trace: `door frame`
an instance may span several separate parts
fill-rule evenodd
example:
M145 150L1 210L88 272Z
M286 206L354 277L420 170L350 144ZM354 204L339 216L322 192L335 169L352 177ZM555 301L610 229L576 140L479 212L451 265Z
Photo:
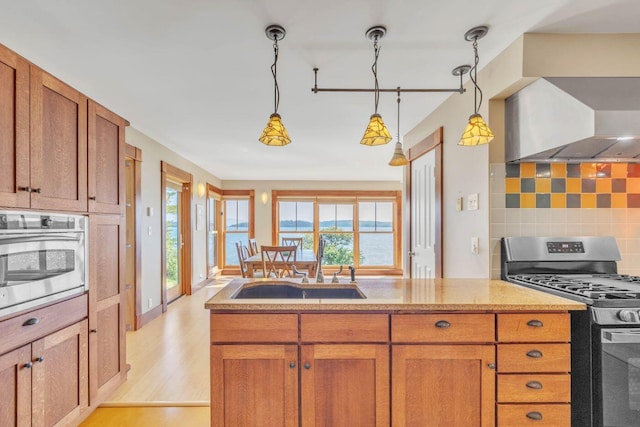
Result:
M192 222L191 215L192 190L193 186L193 175L164 161L161 161L161 262L162 312L166 312L168 304L167 298L166 279L166 185L168 178L174 181L182 183L182 201L180 207L182 216L181 229L184 244L183 249L183 253L180 271L180 277L183 295L192 295L192 287L191 278L192 274L191 237Z
M221 264L221 247L222 235L221 231L222 223L222 217L219 213L214 219L216 230L218 233L217 248L216 271L209 264L209 249L208 240L210 231L209 227L209 223L210 209L209 211L210 200L213 199L214 203L217 208L217 212L222 213L222 204L223 190L207 182L206 186L207 190L206 199L206 231L207 235L206 242L206 263L207 279L213 279L222 271Z
M442 214L443 208L442 204L443 182L443 142L444 128L441 127L407 150L407 157L409 161L409 166L405 168L404 185L405 204L404 215L405 219L404 224L405 248L413 248L412 242L410 241L412 233L411 226L411 188L412 162L429 151L435 150L435 205L434 209L435 217L435 278L441 278L443 273L443 219ZM408 255L404 257L404 271L411 275L411 258L406 251Z
M134 186L133 209L133 215L134 223L130 225L134 227L134 236L135 246L133 251L134 261L134 282L130 284L133 288L134 302L133 300L135 324L131 325L134 331L142 327L143 323L142 306L142 272L141 261L142 257L141 240L141 229L142 207L141 199L142 163L142 150L125 142L125 158L133 161ZM125 295L128 295L125 284ZM126 229L130 224L126 223ZM127 300L125 307L129 305Z

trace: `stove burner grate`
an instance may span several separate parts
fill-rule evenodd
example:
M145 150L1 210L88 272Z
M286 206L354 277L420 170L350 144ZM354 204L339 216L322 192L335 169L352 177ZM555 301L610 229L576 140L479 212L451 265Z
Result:
M524 274L510 277L517 282L538 286L585 297L594 300L640 300L640 291L628 288L640 285L640 277L613 274L591 275L569 275L535 274L529 275ZM603 278L609 284L598 283L598 281L603 281ZM626 286L627 282L630 286Z

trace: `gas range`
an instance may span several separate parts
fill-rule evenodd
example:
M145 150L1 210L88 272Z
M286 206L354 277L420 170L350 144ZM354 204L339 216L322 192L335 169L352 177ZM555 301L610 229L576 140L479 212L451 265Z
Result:
M640 277L618 274L616 266L621 257L614 237L508 237L502 239L501 278L510 282L584 303L588 310L571 312L571 405L572 425L583 427L637 427L640 419Z

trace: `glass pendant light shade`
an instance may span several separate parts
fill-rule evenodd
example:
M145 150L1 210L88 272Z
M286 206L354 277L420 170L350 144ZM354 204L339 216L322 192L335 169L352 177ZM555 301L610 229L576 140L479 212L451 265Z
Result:
M283 146L289 144L291 141L287 131L282 122L280 114L274 113L270 117L268 122L259 139L259 141L266 145L273 146Z
M386 144L392 140L390 133L380 115L376 113L376 114L371 115L369 123L360 143L364 145L373 146Z
M403 166L409 164L408 160L404 154L403 151L402 145L400 141L398 141L395 146L395 149L392 158L389 162L388 164L391 166Z
M474 114L470 116L469 121L457 145L468 146L475 146L489 143L494 137L492 132L480 114Z

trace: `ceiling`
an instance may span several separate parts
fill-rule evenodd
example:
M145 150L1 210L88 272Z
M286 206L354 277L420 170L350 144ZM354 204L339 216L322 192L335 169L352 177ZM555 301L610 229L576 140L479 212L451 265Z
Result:
M84 0L0 0L0 42L130 121L132 126L224 180L402 180L402 168L388 166L397 133L396 94L381 93L379 110L395 140L390 144L373 147L358 144L374 108L373 93L312 93L314 67L319 67L318 87L372 88L373 45L364 32L373 25L385 25L388 33L380 42L379 79L381 88L455 88L459 82L450 72L455 66L473 63L472 45L462 37L467 30L478 25L489 25L489 34L479 41L480 69L524 32L638 32L637 19L640 15L639 0L539 0L531 2L507 0L323 0L111 0L97 3ZM278 79L281 97L279 110L293 143L284 147L267 147L257 140L273 110L272 43L264 34L265 26L276 23L285 27L287 35L279 44ZM456 94L408 93L402 95L400 133L405 134L448 97Z

